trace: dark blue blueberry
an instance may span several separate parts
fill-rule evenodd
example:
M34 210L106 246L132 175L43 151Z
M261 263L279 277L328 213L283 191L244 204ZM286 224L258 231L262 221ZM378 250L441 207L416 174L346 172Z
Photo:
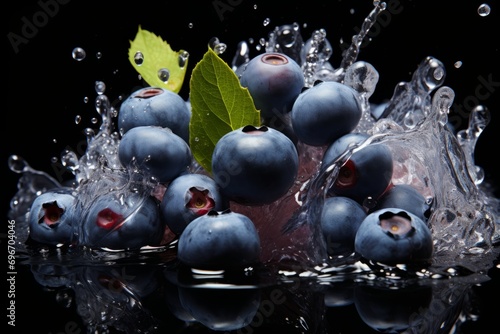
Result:
M158 246L163 238L165 227L160 218L159 206L157 202L153 197L147 196L143 196L138 193L130 192L132 193L106 193L97 198L87 209L86 215L83 222L83 245L91 247L106 248L116 250L135 250L145 246Z
M372 211L374 211L385 208L400 208L410 212L420 217L423 221L427 221L430 214L430 206L422 194L411 185L403 184L398 184L393 186L380 197Z
M134 164L147 173L154 177L160 182L165 183L170 181L182 174L187 172L192 160L192 155L189 145L182 138L178 136L169 129L156 126L138 126L131 129L124 134L119 144L118 151L118 156L121 163L124 167L128 167L135 168Z
M365 258L372 261L391 265L398 264L404 264L430 261L433 251L433 242L430 230L424 221L420 218L412 213L402 209L396 208L384 208L368 215L358 229L355 239L355 251Z
M227 198L236 202L252 205L268 204L285 195L293 184L297 175L299 161L297 151L293 142L285 134L266 126L256 128L252 126L247 126L229 132L218 141L214 149L212 159L212 173L215 180L220 187L222 192Z
M284 114L290 111L295 100L300 93L304 85L304 78L302 68L293 59L282 53L263 53L253 58L247 63L246 63L241 71L240 82L242 86L248 88L249 92L253 99L256 108L260 110L261 116L265 119L276 117L276 115Z
M317 84L303 91L297 98L294 103L291 113L291 123L295 133L301 142L309 145L318 146L329 145L342 136L354 130L358 124L362 114L361 107L356 91L350 87L340 83L332 81L325 81Z
M170 230L179 236L185 228L192 220L213 210L218 211L222 211L229 208L229 203L221 194L218 186L214 180L208 176L203 174L184 174L174 179L168 186L163 196L160 207L162 218L170 229Z
M124 100L120 107L118 117L118 126L121 133L123 134L134 127L147 125L165 127L169 128L188 143L189 141L189 125L191 117L191 111L186 103L179 94L166 89L155 87L146 87L138 90L131 94L128 98Z
M72 188L61 188L47 191L35 198L29 211L29 235L32 240L49 245L68 245L73 242L74 228L76 218L73 214L75 206L76 198Z
M353 147L359 145L369 138L369 134L357 132L353 132L344 135L336 140L328 146L324 153L322 160L322 168L327 168L349 149L355 148Z
M340 196L344 196L352 198L361 203L368 197L376 199L385 192L391 183L393 174L393 160L391 151L384 143L373 143L354 152L344 163L340 168L337 178L331 187L330 192ZM346 138L342 137L331 145L325 153L322 163L323 166L328 166L335 160L339 153L344 151L349 144L356 143L363 139L364 135L356 134L346 134Z
M230 211L217 212L213 211L195 219L185 228L178 241L178 258L180 262L190 267L205 269L221 269L235 267L242 267L254 264L259 261L260 253L260 238L252 221L244 215Z
M320 221L322 231L327 247L327 253L331 255L346 251L353 251L355 236L360 225L367 215L365 209L357 202L347 197L336 196L326 198L321 212Z

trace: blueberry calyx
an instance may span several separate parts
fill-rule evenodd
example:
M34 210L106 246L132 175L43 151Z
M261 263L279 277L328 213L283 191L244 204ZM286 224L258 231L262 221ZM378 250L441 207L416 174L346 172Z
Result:
M59 221L64 212L64 209L58 206L57 201L52 202L45 203L41 206L44 210L44 216L40 219L39 223L41 224L45 224L50 227L54 227Z
M274 65L278 66L280 65L284 65L288 63L288 59L282 55L275 53L271 53L263 56L261 59L262 62L270 65Z
M395 213L388 211L379 216L379 222L381 229L385 231L387 235L392 237L396 239L410 236L415 233L415 229L411 223L411 217L403 211Z
M133 96L135 97L133 98L149 98L162 94L163 92L164 91L159 88L150 88L142 90Z
M209 190L205 189L200 189L196 187L191 187L189 190L188 197L189 199L186 204L186 207L193 211L196 215L200 216L209 212L215 207L215 202L213 198L209 196Z
M123 216L119 214L118 214L109 208L105 208L98 213L96 223L98 226L104 229L109 230L116 228L114 227L119 227L124 220Z

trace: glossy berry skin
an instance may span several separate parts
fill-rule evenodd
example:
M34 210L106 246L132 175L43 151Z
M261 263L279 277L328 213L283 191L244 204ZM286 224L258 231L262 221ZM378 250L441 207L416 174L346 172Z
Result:
M300 141L311 146L322 146L330 144L342 136L354 130L359 122L362 114L361 107L355 90L350 87L340 83L332 81L323 81L305 90L299 95L295 101L291 111L291 121L293 129Z
M354 250L354 244L355 236L359 227L367 215L365 209L357 202L347 197L336 196L326 198L323 205L320 217L320 224L327 247L327 253L333 255L345 251L350 251Z
M250 205L258 205L271 203L285 194L294 183L298 170L299 159L294 143L284 134L274 129L264 126L258 128L251 126L246 126L230 132L220 138L214 149L212 157L212 173L223 194L229 199L239 203Z
M189 124L191 117L191 111L186 103L181 96L176 93L166 89L157 87L146 87L138 90L133 93L123 101L120 107L118 117L118 125L119 129L122 134L135 127L148 125L153 126L167 127L187 142L189 139Z
M355 151L345 163L341 166L337 177L329 191L334 194L352 198L361 203L368 197L376 199L385 192L391 183L393 171L393 165L392 154L389 148L383 143L373 143ZM349 138L341 138L330 146L325 153L322 164L326 166L331 164L333 157L337 155L337 152L343 152L346 145L350 140L357 141L358 139L354 138L348 139L357 135L348 134Z
M433 244L431 232L425 222L417 216L405 210L397 208L386 208L373 212L367 216L359 227L355 239L355 251L365 258L375 262L379 262L391 265L424 262L430 260L433 252Z
M159 210L157 201L152 197L133 192L124 194L106 193L97 198L90 206L87 211L83 224L83 239L82 243L86 246L91 247L106 248L116 250L135 250L145 246L157 246L161 242L165 228L165 225L161 222Z
M168 186L163 196L160 207L162 218L173 233L177 235L181 234L185 228L192 220L213 210L218 211L222 211L229 208L229 203L220 192L217 183L210 177L203 174L192 174L188 173L180 176L174 179Z
M430 214L430 207L423 195L419 192L413 186L405 184L398 184L393 186L380 197L372 211L374 211L385 208L397 207L408 211L416 215L424 221L427 221Z
M339 138L329 145L325 151L322 160L322 167L323 169L327 168L338 159L349 149L353 149L355 145L359 145L369 138L369 135L365 133L355 132L351 132Z
M253 99L256 108L260 110L261 116L265 119L269 119L290 111L295 100L304 86L304 76L301 67L290 57L282 53L263 53L253 58L245 64L240 77L240 82L241 86L246 87Z
M70 245L73 241L74 229L73 222L75 218L73 214L76 200L75 194L69 189L61 188L47 191L35 198L31 205L29 213L29 235L31 239L40 243L50 245Z
M242 267L258 263L260 255L260 239L257 231L252 221L246 216L235 212L229 211L218 212L212 211L207 214L199 217L189 223L179 238L177 256L180 262L190 267L202 269L218 269Z
M159 182L165 183L170 181L182 174L186 173L192 161L192 155L189 145L180 137L175 134L168 128L163 128L155 126L138 126L129 130L123 135L118 148L118 156L121 163L124 167L129 167L136 163L139 168L157 178Z

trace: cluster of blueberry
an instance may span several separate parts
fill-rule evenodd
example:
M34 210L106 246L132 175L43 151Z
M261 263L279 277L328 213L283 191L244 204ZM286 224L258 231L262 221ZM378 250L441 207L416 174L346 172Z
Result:
M257 228L247 216L231 210L231 202L252 207L273 203L287 194L296 181L300 166L298 143L308 146L325 147L324 156L319 168L327 168L350 148L363 143L368 137L366 133L354 132L363 114L357 91L348 86L336 81L323 81L306 88L303 70L296 60L281 52L265 52L242 64L236 71L242 87L246 87L261 115L262 124L258 126L247 125L224 134L216 144L212 154L211 171L203 170L193 158L189 143L191 108L177 93L157 87L141 88L123 101L118 114L118 125L121 135L117 155L123 170L137 170L156 181L155 191L145 196L133 191L127 193L110 191L91 201L90 209L78 210L78 192L71 188L47 191L36 198L31 207L29 221L31 240L48 245L76 245L113 249L138 249L145 246L158 246L165 243L169 234L178 238L178 257L181 262L197 268L214 268L247 265L260 261L261 246ZM430 259L432 252L432 237L426 223L429 207L422 195L409 185L395 185L391 184L393 164L390 148L378 142L356 151L343 163L336 180L328 191L319 220L330 255L349 249L371 260L388 263L396 263ZM377 200L374 208L363 205L367 197Z

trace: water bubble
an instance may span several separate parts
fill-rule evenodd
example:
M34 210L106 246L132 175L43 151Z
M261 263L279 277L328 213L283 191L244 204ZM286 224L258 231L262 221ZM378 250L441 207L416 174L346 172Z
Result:
M160 68L157 73L158 77L162 82L167 83L169 79L170 75L170 74L169 70L165 68Z
M97 93L98 94L100 95L104 93L106 88L106 86L104 82L100 81L96 81L95 84L95 89Z
M264 19L263 24L264 26L268 26L270 23L271 22L269 18L265 18L267 19Z
M487 4L481 4L478 8L477 13L482 17L488 16L489 15L491 11L491 7Z
M178 60L178 64L180 68L184 68L189 57L189 53L187 51L183 50L179 53Z
M462 65L463 64L462 61L458 61L454 63L454 67L456 68L460 68Z
M137 51L134 55L134 60L135 64L139 66L143 64L144 60L144 56L142 52L141 51Z
M84 49L80 47L75 47L72 52L72 58L78 61L82 61L86 57L86 53Z

